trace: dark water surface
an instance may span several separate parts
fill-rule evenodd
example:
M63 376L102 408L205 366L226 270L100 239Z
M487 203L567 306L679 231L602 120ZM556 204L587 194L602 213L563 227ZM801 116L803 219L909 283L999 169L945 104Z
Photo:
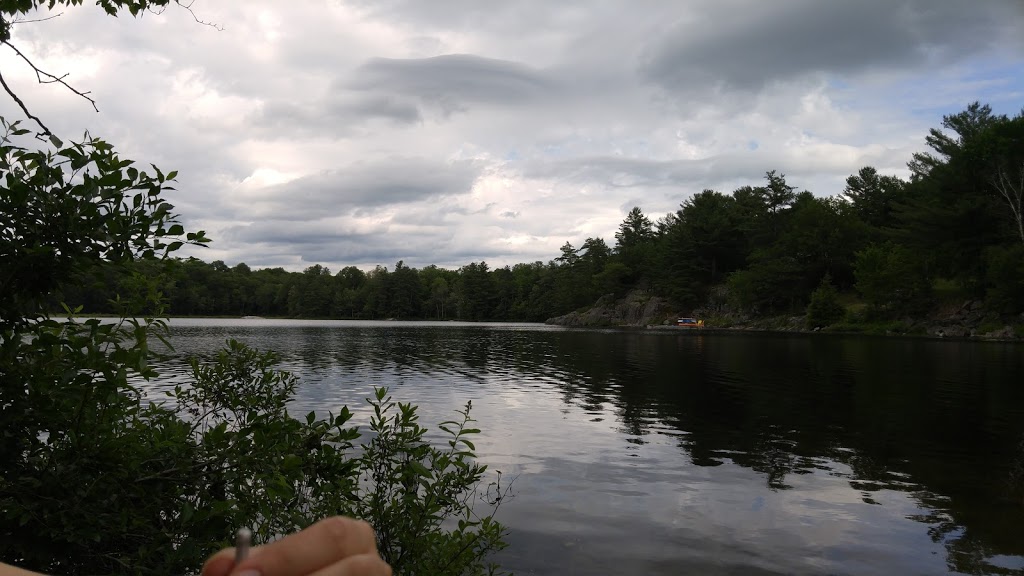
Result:
M1024 345L815 335L700 334L671 331L571 330L540 325L242 320L172 320L172 340L181 355L208 353L232 338L283 354L284 366L302 377L297 411L355 408L375 385L390 385L395 398L419 404L424 424L432 427L470 399L482 434L476 444L481 461L515 479L514 494L497 516L510 528L510 547L499 559L518 574L582 575L771 574L1024 574ZM179 363L165 365L162 386L180 377Z

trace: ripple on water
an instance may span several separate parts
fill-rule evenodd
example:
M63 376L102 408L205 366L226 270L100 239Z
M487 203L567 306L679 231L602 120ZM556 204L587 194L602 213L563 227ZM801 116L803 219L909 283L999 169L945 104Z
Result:
M509 526L511 547L501 554L504 565L522 574L792 574L940 574L950 572L1023 574L1024 543L1005 534L1008 527L1024 524L1024 510L997 506L1014 450L1024 432L1024 391L1007 383L1024 381L1023 355L1011 348L974 348L974 344L834 337L719 335L570 330L534 325L495 325L258 321L175 321L171 323L174 343L182 354L208 354L229 337L280 353L285 366L302 377L296 410L326 412L349 404L363 423L369 415L361 403L376 385L390 385L396 399L417 403L426 426L445 419L470 399L482 433L476 444L482 460L514 481L515 497L502 508L499 518ZM187 380L188 369L179 357L162 365L163 378L149 385L155 391Z

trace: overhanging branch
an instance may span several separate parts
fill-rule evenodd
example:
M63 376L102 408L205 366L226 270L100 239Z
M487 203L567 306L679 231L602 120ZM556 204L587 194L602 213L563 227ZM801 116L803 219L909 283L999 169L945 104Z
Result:
M90 95L90 91L81 91L68 84L65 80L69 74L57 76L41 69L27 56L10 42L10 25L31 22L41 22L62 16L63 12L49 17L30 20L6 20L4 14L0 14L0 43L9 47L23 60L27 63L36 74L37 82L41 84L59 84L90 103L95 111L100 112L96 102ZM39 133L39 136L53 136L52 131L36 116L29 111L26 105L11 88L0 74L0 82L6 92L15 102L26 116L42 128L43 132ZM200 19L192 8L195 0L174 0L175 4L189 12L195 21L202 25L211 27L219 31L223 31L223 27L213 23ZM164 9L156 10L146 8L152 13L161 14Z
M211 27L219 31L223 31L224 30L223 26L207 21L201 20L192 8L195 0L190 0L189 2L185 3L180 0L175 0L175 4L189 12L189 13L198 24ZM154 14L159 15L165 11L166 6L157 9L149 8L148 11Z
M59 77L42 70L37 66L24 54L16 47L8 41L1 42L8 46L23 60L29 65L36 74L37 80L40 84L45 84L58 83L74 93L90 102L96 112L100 112L94 99L89 96L90 91L82 92L70 85L64 80L70 74L65 74Z
M0 82L7 93L18 105L26 116L40 126L43 130L42 136L53 134L52 133L49 128L36 116L29 111L24 103L9 86L6 82L1 73L0 74Z

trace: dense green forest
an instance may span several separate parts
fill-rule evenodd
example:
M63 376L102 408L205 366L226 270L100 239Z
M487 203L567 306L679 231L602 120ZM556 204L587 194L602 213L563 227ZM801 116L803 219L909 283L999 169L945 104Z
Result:
M1007 315L1024 312L1024 225L1021 218L1024 189L1024 112L1013 117L994 114L989 106L975 102L959 113L944 117L941 129L932 129L925 140L930 150L912 156L909 182L866 166L848 178L843 192L826 198L799 190L776 171L768 171L763 180L727 193L707 189L685 200L678 210L654 221L637 206L624 218L611 245L602 238L588 238L578 247L567 242L554 259L492 269L486 262L473 262L455 270L429 266L416 270L399 261L392 270L381 266L367 273L351 265L335 272L317 264L300 273L277 268L253 270L244 263L231 267L220 261L178 260L168 272L151 262L138 261L134 274L163 274L162 291L174 315L250 315L318 318L514 320L539 321L590 305L607 293L620 297L638 287L667 298L681 310L724 306L762 316L811 310L827 324L839 320L844 310L835 300L845 294L874 317L919 316L932 309L941 295L981 300L992 314ZM81 305L84 313L115 312L115 299L142 286L133 275L109 273L106 278L84 279L61 296L69 305Z

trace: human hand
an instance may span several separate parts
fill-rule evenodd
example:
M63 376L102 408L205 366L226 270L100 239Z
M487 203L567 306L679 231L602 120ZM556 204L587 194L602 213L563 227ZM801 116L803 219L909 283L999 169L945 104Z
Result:
M375 535L368 523L343 517L333 517L321 521L302 531L266 545L253 548L248 557L236 566L234 562L235 552L233 548L222 550L207 560L201 572L202 576L392 576L391 568L377 554Z

